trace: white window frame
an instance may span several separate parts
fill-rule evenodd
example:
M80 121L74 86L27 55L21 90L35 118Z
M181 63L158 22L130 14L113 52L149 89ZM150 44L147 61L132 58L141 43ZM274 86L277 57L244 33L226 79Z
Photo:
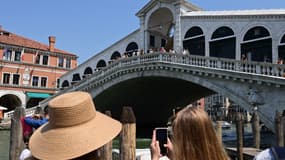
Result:
M11 84L13 85L17 85L18 87L21 83L20 84L21 80L21 74L15 73L13 74L12 75L12 79ZM19 75L19 79L18 84L13 84L14 79L14 75Z
M39 87L45 88L48 88L48 77L44 76L42 77L40 77L40 82L39 85L38 83ZM41 83L43 78L46 78L46 86L41 86Z
M33 75L32 74L31 83L30 85L33 87L39 87L40 77L41 76ZM34 77L38 77L38 82L37 86L33 86L33 81Z
M3 72L2 75L2 84L7 85L10 85L11 83L11 72ZM9 74L9 83L6 83L4 84L4 74Z

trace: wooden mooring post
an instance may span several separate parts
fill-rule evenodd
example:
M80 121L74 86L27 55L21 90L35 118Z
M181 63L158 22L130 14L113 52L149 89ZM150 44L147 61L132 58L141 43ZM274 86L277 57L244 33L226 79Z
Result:
M260 149L260 128L259 121L260 123L259 114L258 116L257 111L255 111L253 112L252 121L252 125L253 139L254 137L253 142L253 146L258 149Z
M123 109L121 119L122 125L122 129L120 137L120 159L123 160L136 160L136 119L133 111L131 107L123 107Z
M237 156L238 160L243 160L243 129L244 131L243 126L243 117L240 112L239 114L238 112L236 119L236 126L237 142Z
M21 121L20 122L21 117L25 116L25 111L23 107L16 107L14 111L13 117L11 119L10 139L9 157L9 160L18 160L22 150L23 150L25 145L23 141L23 132L22 128Z
M106 144L98 149L96 150L96 154L95 159L98 160L112 160L112 145L113 141L112 140ZM110 117L112 117L111 115L111 111L105 111L105 114Z
M283 128L283 118L280 112L278 111L276 111L275 120L275 124L276 140L276 145L280 147L283 147L284 145L284 135L283 131L284 133Z
M216 120L216 126L215 126L217 137L220 143L221 142L222 144L222 121L218 120L217 122Z

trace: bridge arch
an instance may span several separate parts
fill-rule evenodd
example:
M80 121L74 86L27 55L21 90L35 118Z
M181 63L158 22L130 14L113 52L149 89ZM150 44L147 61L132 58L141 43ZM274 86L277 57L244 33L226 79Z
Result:
M236 51L236 38L234 34L234 32L231 28L226 26L222 26L215 30L212 35L211 38L209 45L210 45L210 57L215 57L226 58L235 59Z
M183 48L188 50L191 55L196 55L205 56L205 36L203 30L198 26L193 26L195 27L191 27L185 34L183 42Z
M151 100L156 106L150 106L151 104L146 105L149 107L157 107L162 105L163 99L157 98L162 94L168 94L174 97L182 97L181 102L172 103L171 102L172 106L165 106L165 109L170 112L174 104L181 106L184 106L201 98L215 93L219 93L228 97L243 107L244 109L251 110L251 106L245 99L234 93L224 86L218 84L214 81L209 80L211 77L202 77L198 75L194 75L184 72L174 72L171 69L167 70L160 71L154 70L145 70L141 73L135 72L130 72L126 74L118 76L118 77L107 82L99 85L101 87L97 87L89 91L93 96L95 100L96 106L102 107L103 106L118 106L127 105L135 103L138 103L138 105L143 102L138 100L123 104L115 104L116 99L112 99L112 102L106 100L106 99L103 95L107 97L117 97L125 91L127 90L119 87L127 85L123 83L133 84L137 84L142 86L146 84L144 88L151 87L149 92L138 90L140 89L130 91L131 94L127 95L122 95L118 101L124 101L125 96L131 100L134 98L129 96L138 92L143 94L136 97L144 97L145 102L147 94L151 94L155 98ZM195 91L191 91L191 89L186 87L187 89L172 93L172 88L164 90L160 93L154 88L160 83L168 79L172 79L167 82L172 83L173 81L178 82L173 84L175 87L180 88L179 85L175 86L177 84L183 83L189 86L196 86ZM149 82L145 82L141 79L147 79L150 78L157 78L157 83L153 83L153 81ZM171 87L171 84L164 84L164 87ZM127 87L133 89L139 87ZM171 97L168 97L164 99L171 99ZM115 94L112 92L116 92L116 96L112 94ZM121 91L119 93L116 91ZM180 92L184 94L178 93Z
M241 53L247 56L248 60L252 61L265 62L272 62L272 38L268 29L263 26L255 26L247 30L243 37L243 41L241 44Z

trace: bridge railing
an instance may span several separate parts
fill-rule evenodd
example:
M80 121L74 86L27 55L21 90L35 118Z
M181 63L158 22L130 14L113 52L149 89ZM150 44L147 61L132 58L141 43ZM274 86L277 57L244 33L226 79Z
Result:
M58 91L57 93L50 97L40 102L40 106L46 106L49 100L58 95L63 93L82 89L86 84L90 85L90 83L100 79L102 77L123 67L128 67L134 65L149 63L154 62L163 62L179 64L187 65L192 66L203 67L211 69L217 69L244 73L253 74L264 75L273 77L278 78L284 78L285 74L285 65L276 64L260 62L247 61L243 61L231 59L210 57L192 55L188 55L168 53L160 53L156 53L146 54L138 56L135 56L127 58L123 58L113 61L112 63L88 76L82 80L76 83L71 86ZM11 117L13 113L6 113L6 117ZM31 113L36 107L29 109Z

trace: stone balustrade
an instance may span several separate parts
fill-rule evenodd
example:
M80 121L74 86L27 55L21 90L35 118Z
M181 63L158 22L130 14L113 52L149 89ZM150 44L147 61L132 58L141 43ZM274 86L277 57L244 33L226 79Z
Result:
M47 102L52 98L58 95L66 92L78 90L82 90L88 85L93 82L100 81L100 79L105 77L110 74L120 69L125 68L131 68L134 66L143 65L149 63L162 63L184 65L187 69L187 66L198 67L207 69L212 70L214 69L219 70L229 71L241 73L253 75L261 75L269 77L273 79L277 78L280 79L280 78L285 79L285 65L276 64L259 62L247 61L243 61L231 59L219 58L190 55L186 55L169 53L150 53L152 54L147 54L125 58L123 58L113 61L107 66L99 70L88 76L82 80L75 83L71 86L63 89L59 91L54 95L40 102L40 106L46 106ZM26 115L29 115L35 112L36 107L32 107L34 108L26 109ZM13 114L13 111L4 114L5 119L10 119Z

